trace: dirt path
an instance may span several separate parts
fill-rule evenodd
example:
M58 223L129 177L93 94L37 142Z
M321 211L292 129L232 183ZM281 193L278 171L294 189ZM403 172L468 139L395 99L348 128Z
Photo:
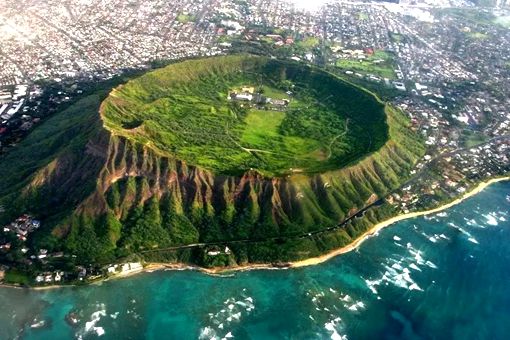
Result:
M334 137L331 141L327 147L329 151L328 150L328 155L325 160L329 160L332 155L332 146L337 139L346 135L348 131L348 127L349 119L347 118L345 122L345 130L340 134Z

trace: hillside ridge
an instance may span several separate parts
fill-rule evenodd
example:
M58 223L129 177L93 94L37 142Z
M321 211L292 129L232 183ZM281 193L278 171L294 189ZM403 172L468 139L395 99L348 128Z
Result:
M204 242L226 242L242 239L272 240L258 244L233 245L230 253L212 257L207 255L207 249L156 254L152 252L149 259L190 262L205 266L219 266L248 263L297 260L313 256L346 244L378 220L378 211L385 215L386 206L365 216L355 225L320 237L284 242L287 236L314 232L334 226L366 206L373 203L401 184L423 151L421 143L409 129L409 123L403 114L389 106L385 108L389 130L389 140L379 149L367 155L355 164L339 169L309 175L298 173L283 177L268 177L256 171L247 171L238 176L215 173L165 154L151 145L113 133L105 128L98 112L104 102L93 96L83 99L76 105L49 120L44 126L53 126L49 131L39 128L7 157L13 159L24 153L34 153L33 146L44 141L55 146L54 152L22 159L18 167L31 169L14 189L0 185L0 203L11 202L6 217L28 212L44 219L46 227L37 240L43 247L64 250L76 255L81 263L103 263L146 250ZM274 238L282 238L277 247ZM72 143L63 143L67 137ZM57 122L61 129L54 129Z

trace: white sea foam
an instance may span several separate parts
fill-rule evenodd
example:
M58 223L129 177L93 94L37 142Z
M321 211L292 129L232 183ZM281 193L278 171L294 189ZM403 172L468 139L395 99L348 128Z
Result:
M446 217L448 216L447 212L443 212L445 211L441 212L440 212L435 215L435 216L440 217Z
M208 313L210 321L210 324L203 328L200 335L199 339L213 339L217 340L222 339L226 339L234 337L231 332L229 332L222 336L225 332L225 328L229 326L230 324L239 322L244 315L248 314L255 309L254 301L252 297L243 296L240 298L232 297L225 300L223 303L224 308L222 308L216 313Z
M476 244L480 244L479 243L474 237L469 237L468 240L469 241Z
M494 226L497 226L498 224L497 217L496 219L495 213L488 213L490 214L483 215L486 219L486 224Z
M347 293L345 296L340 298L340 300L345 301L343 302L348 302L352 301L352 299Z
M398 270L402 270L403 268L399 263L395 263L390 267L395 269Z
M347 307L349 310L353 311L357 311L357 305L355 304L352 305Z
M409 290L414 290L423 291L423 289L422 289L415 283L414 283L409 286Z
M105 331L103 327L94 327L94 330L98 336L101 336L105 334Z
M96 326L101 319L103 317L107 316L105 304L97 304L96 307L100 309L92 313L90 317L90 321L87 321L84 328L76 333L76 337L81 339L88 333L95 333L98 337L103 336L105 333L104 327ZM117 313L112 315L119 314Z
M207 326L203 328L202 327L199 337L199 339L207 340L212 339L217 339L216 331L212 328Z
M373 294L377 295L378 293L376 287L381 284L382 280L383 279L375 280L371 280L365 279L365 282L367 286L372 292Z
M421 270L415 263L411 263L409 266L410 268L418 271L422 271Z
M337 330L337 327L341 321L340 317L338 317L324 324L325 329L331 332L331 339L334 340L347 340L347 336L345 335L340 335Z
M425 263L425 265L426 265L431 268L435 269L439 268L432 262L427 260Z
M467 225L472 226L476 226L478 225L476 221L477 220L464 218L464 221L465 219Z
M451 225L450 223L448 224L454 227L467 237L467 240L470 242L477 244L479 244L479 243L469 232L462 228L457 226L452 223ZM490 216L492 215L488 215L486 216ZM493 215L492 218L494 218ZM480 227L484 228L481 226L480 226ZM487 223L489 223L488 221ZM497 221L496 222L497 224Z
M104 304L99 305L102 309L95 312L91 314L91 321L85 323L85 332L90 332L88 331L93 330L97 322L100 321L100 320L102 316L106 316L106 311L104 307Z
M422 256L420 251L413 249L415 248L410 248L409 251L414 257L414 259L418 265L424 265L425 263L425 261L423 257Z
M348 309L352 311L359 311L360 309L364 309L365 307L364 303L361 301L359 301L351 305L346 307Z

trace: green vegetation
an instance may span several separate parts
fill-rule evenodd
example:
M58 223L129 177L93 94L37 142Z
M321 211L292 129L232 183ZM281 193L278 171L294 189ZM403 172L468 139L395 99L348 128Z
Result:
M365 74L371 74L385 78L391 79L395 79L394 64L394 59L391 53L383 51L378 50L373 54L364 59L338 59L336 63L337 67L358 72Z
M176 18L177 21L181 23L186 23L194 21L195 19L194 17L188 14L182 13L180 13Z
M494 21L497 24L501 26L506 28L510 28L510 15L506 15L508 16L500 16L495 18Z
M367 20L369 19L368 15L366 14L368 13L360 12L358 15L358 20L362 21Z
M471 32L467 34L470 38L477 40L481 40L489 38L488 37L488 35L484 33L478 32Z
M296 171L314 173L340 168L381 147L387 139L387 128L384 115L384 106L374 99L370 94L323 71L296 63L279 61L258 57L238 55L226 57L218 57L172 65L134 80L115 90L103 104L102 112L106 127L118 134L152 147L165 154L218 173L239 174L253 168L267 176L279 176ZM290 99L290 106L282 108L273 108L264 104L257 105L231 100L228 93L244 85L258 89L264 96L276 99ZM378 57L386 56L379 52Z
M436 9L437 13L440 17L449 15L455 17L462 21L467 21L475 25L493 25L495 17L493 13L476 8L468 9L470 8L448 8L446 9Z
M318 46L320 43L319 39L315 37L305 37L305 38L297 42L298 47L299 47L305 50L310 50Z
M4 224L26 212L42 220L42 228L31 235L28 244L36 251L41 248L73 255L65 265L73 269L76 264L106 264L136 255L152 261L179 261L207 266L295 260L317 255L350 242L378 221L392 215L394 211L386 204L375 207L341 228L307 237L308 233L320 231L335 225L397 188L407 179L414 163L424 154L423 141L409 129L410 123L403 113L384 104L372 94L322 70L300 64L243 55L182 62L142 76L112 91L105 101L102 92L84 98L40 125L22 142L3 157L0 166L0 205L7 209L0 217ZM291 99L290 105L283 110L272 110L270 106L253 107L226 99L230 91L246 85L261 88L264 95ZM210 247L169 249L198 242L221 242ZM227 243L231 254L207 255L207 249L223 250ZM264 151L244 151L240 146ZM286 176L268 176L288 171ZM228 243L233 240L250 240L245 242ZM252 167L260 171L245 171Z
M5 272L5 274L4 281L10 284L16 284L27 285L30 283L30 279L27 275L27 274L21 271L14 269L12 269Z
M5 213L0 214L0 223L8 223L22 212L40 210L42 219L47 216L46 212L57 213L63 213L80 201L93 191L100 166L97 161L84 159L83 154L83 147L87 140L96 134L97 130L101 125L97 118L97 111L103 98L103 93L99 93L84 98L38 127L11 152L3 156L0 162L0 173L3 179L0 183L0 204L7 208ZM80 185L76 186L69 167L70 163L82 167ZM57 179L57 173L68 177L67 179L61 178ZM18 196L23 192L23 200ZM55 205L56 200L59 204Z
M477 145L481 144L487 141L488 137L482 133L477 131L465 130L462 134L461 138L461 142L463 146L470 148Z

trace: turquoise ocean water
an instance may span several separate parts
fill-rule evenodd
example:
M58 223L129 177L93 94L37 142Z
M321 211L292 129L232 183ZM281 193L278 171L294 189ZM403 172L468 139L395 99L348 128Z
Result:
M358 250L316 266L289 270L268 270L241 272L231 276L215 277L192 271L159 271L85 287L38 291L0 288L0 339L95 339L411 339L510 339L510 182L494 184L478 195L444 212L432 216L403 221L381 231L378 236L368 239ZM75 327L68 325L64 316L74 310L81 318ZM29 327L39 320L45 320L45 326L36 330Z

